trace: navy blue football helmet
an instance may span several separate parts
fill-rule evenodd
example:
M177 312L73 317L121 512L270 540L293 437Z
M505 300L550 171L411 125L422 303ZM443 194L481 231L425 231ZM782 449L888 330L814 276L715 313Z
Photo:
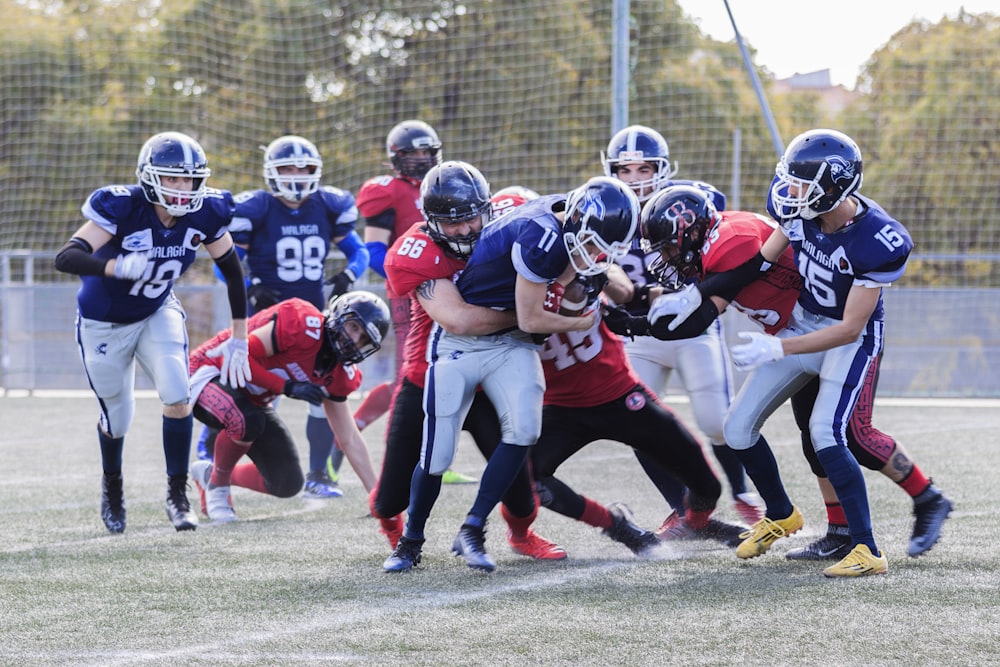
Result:
M492 216L492 207L490 186L480 171L470 164L459 161L446 161L429 170L421 183L421 208L427 223L427 233L436 242L461 259L469 258L481 233L482 225L478 230L462 235L449 235L442 225L458 223L480 217L483 226L489 222Z
M771 198L776 212L783 218L795 218L812 219L835 208L849 196L860 189L863 179L863 162L861 152L856 143L848 136L838 131L827 129L814 129L801 134L791 141L775 168L776 180L771 191Z
M567 197L563 228L564 243L577 274L591 276L605 272L610 264L625 256L629 250L637 230L641 203L628 185L614 178L604 177L593 177L582 186L570 192Z
M441 163L441 150L442 144L435 130L427 123L417 120L405 120L393 127L386 138L386 150L393 167L400 175L418 184L430 169ZM414 151L422 149L431 151L431 157L420 157L413 155Z
M206 187L205 182L211 172L207 165L206 155L199 143L187 135L177 132L164 132L155 135L145 142L138 156L136 174L148 202L163 206L171 216L178 217L198 211L202 206ZM190 177L193 181L192 190L183 190L164 186L161 179L168 176Z
M700 276L701 270L701 249L712 228L717 225L721 217L709 195L703 189L686 185L674 185L659 191L646 203L640 215L641 244L645 253L658 253L649 266L649 270L661 284L674 289L687 279Z
M323 162L315 145L304 137L293 135L287 135L275 139L266 147L263 168L263 176L272 194L290 201L301 201L318 190L321 177ZM280 174L278 168L289 166L309 169L309 174Z
M660 133L648 127L640 125L632 125L621 130L612 137L605 152L601 156L606 176L615 177L619 164L643 163L647 162L652 164L656 170L654 176L649 180L633 182L629 184L641 201L646 201L657 191L665 186L677 172L677 164L671 165L668 144Z
M378 296L368 291L356 290L331 298L324 314L324 325L325 339L318 355L314 370L318 377L327 373L337 364L350 365L359 363L379 350L388 332L391 320L389 309L385 302ZM356 344L344 326L350 321L356 322L364 333L360 341Z

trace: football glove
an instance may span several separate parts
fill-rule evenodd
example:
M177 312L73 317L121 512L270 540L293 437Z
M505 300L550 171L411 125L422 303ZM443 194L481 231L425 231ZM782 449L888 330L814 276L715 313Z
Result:
M668 330L673 331L697 310L701 306L702 296L696 285L690 284L679 291L662 295L655 300L651 306L648 315L649 323L654 324L662 317L669 315L675 316L668 326Z
M222 356L222 362L220 370L220 382L235 388L243 388L251 379L251 372L247 339L230 338L220 345L207 351L205 356L214 357Z
M326 281L326 285L333 287L329 297L339 296L349 291L356 278L353 272L349 268L333 276Z
M755 332L742 332L738 335L748 343L733 346L730 351L735 366L741 370L748 371L767 363L781 359L785 356L780 338L767 334Z
M307 401L311 404L319 406L327 396L325 390L321 387L310 382L304 381L295 381L289 380L285 383L283 391L284 395L295 399Z
M280 294L275 290L263 285L259 277L254 277L251 281L247 289L247 300L257 313L281 301Z
M113 270L115 278L122 280L136 281L142 278L149 262L149 258L148 253L142 252L135 252L117 256Z
M631 337L650 335L650 323L645 317L633 316L622 306L612 306L605 303L602 308L602 317L609 330L618 335Z

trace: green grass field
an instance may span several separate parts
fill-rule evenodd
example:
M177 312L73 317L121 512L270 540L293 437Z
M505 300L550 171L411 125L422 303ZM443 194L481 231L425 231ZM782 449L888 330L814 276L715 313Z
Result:
M99 517L100 472L93 397L0 398L0 511L3 537L0 553L0 665L275 665L364 664L474 665L982 665L1000 662L1000 556L992 540L1000 528L994 489L1000 462L1000 410L995 402L878 403L875 422L898 439L957 504L939 545L917 560L904 555L911 528L911 500L887 479L867 471L876 535L889 558L889 575L858 580L826 580L819 565L787 562L782 552L812 540L825 528L825 515L786 407L765 426L792 497L806 515L806 529L755 560L740 561L725 547L685 541L660 561L642 561L593 529L542 510L536 529L567 547L569 560L539 564L509 552L497 512L491 523L487 546L500 565L492 576L471 571L448 551L453 537L476 492L476 486L445 486L430 523L423 564L411 574L387 575L380 568L390 549L367 514L365 493L351 470L343 475L344 498L326 501L273 498L234 488L238 522L176 534L163 512L165 487L158 402L142 397L124 455L129 528L123 536L108 535ZM668 511L627 448L603 441L588 448L561 468L561 477L600 502L624 501L648 529L657 527ZM279 410L304 445L305 406L286 399ZM454 469L478 476L483 464L471 444L463 443ZM366 433L377 466L382 455L383 418ZM719 511L724 519L738 519L728 503ZM675 410L689 420L688 405L679 402Z

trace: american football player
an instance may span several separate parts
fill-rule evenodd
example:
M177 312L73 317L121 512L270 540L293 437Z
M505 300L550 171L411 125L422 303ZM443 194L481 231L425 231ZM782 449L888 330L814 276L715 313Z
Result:
M695 423L707 437L713 453L729 483L733 506L744 521L751 524L760 519L762 512L760 499L748 485L742 464L724 441L723 418L733 395L733 379L723 342L721 324L713 321L699 331L698 335L674 341L665 341L650 337L628 337L625 342L628 357L637 374L654 393L663 394L674 371L689 397ZM644 125L631 125L615 133L601 157L605 173L626 183L634 190L645 208L652 197L666 186L684 184L707 192L714 204L714 210L723 210L727 204L725 194L706 182L676 179L677 165L671 162L668 144L659 132ZM633 316L644 316L648 310L650 290L656 290L657 278L648 268L658 254L649 252L637 242L620 263L630 281L617 290L613 281L607 293L617 303L623 304ZM675 511L664 520L659 532L664 538L696 537L683 520L685 488L674 477L665 474L641 452L636 454L642 466ZM675 276L673 285L680 288Z
M873 535L867 491L861 469L847 447L846 433L863 381L882 349L885 334L882 290L902 275L913 243L905 227L872 200L859 194L863 179L863 157L856 143L842 132L819 128L799 135L789 143L777 165L768 197L768 213L781 224L749 262L698 287L699 296L729 292L753 280L764 262L774 263L790 245L803 283L788 326L776 335L760 332L742 333L746 343L731 349L735 365L753 371L728 413L725 428L728 443L736 450L766 503L766 516L754 526L736 552L739 558L752 558L767 552L776 540L802 529L803 517L787 496L774 457L759 428L774 409L817 375L820 383L809 426L812 447L841 503L848 525L852 548L846 556L823 571L826 577L853 577L887 573L888 564Z
M368 179L360 188L358 194L358 207L365 221L364 238L371 257L370 268L385 279L386 275L384 264L388 247L416 223L422 223L424 218L419 205L421 184L427 172L442 161L442 143L433 127L421 120L409 119L396 124L386 136L385 148L393 173L381 175ZM387 282L387 298L392 315L396 349L396 378L372 388L354 414L359 427L363 429L388 411L394 390L401 380L405 342L410 328L411 298L397 295ZM443 478L445 483L454 484L474 483L475 479L448 469Z
M656 268L673 266L672 272L698 271L702 279L734 269L753 258L777 226L773 220L753 213L737 211L721 212L718 224L702 237L704 242L694 254L697 267L684 266L678 241L687 232L686 215L678 222L677 214L699 195L682 187L672 187L661 192L643 214L640 229L645 239L661 253L662 260ZM877 354L869 367L847 429L848 448L861 465L880 472L896 483L912 498L915 520L907 553L914 558L928 551L940 538L942 527L953 507L952 501L927 477L901 444L872 426L873 401L882 354ZM730 298L714 295L707 299L681 327L672 332L665 326L675 318L669 315L656 318L653 335L673 336L696 320L693 330L702 327L706 318L712 318L731 304L759 324L765 333L776 334L786 326L798 298L802 280L795 265L792 248L787 248L775 263ZM803 451L817 477L826 508L828 524L826 535L808 545L786 552L786 558L800 560L841 560L853 548L843 509L817 457L810 435L809 423L820 385L819 377L814 377L790 399L802 438ZM668 297L654 302L650 317L655 317ZM644 328L642 323L630 323L635 332Z
M427 343L434 319L449 329L472 335L488 334L516 325L514 313L464 303L452 280L463 269L484 225L492 218L489 185L478 169L467 163L454 161L433 167L424 178L422 208L426 221L415 225L393 243L385 259L386 274L394 293L412 299L411 333L406 342L401 380L393 398L382 469L377 487L371 497L371 509L394 550L383 566L387 572L408 571L420 562L424 527L431 508L422 508L411 515L404 534L402 514L411 498L411 479L418 474L429 491L420 499L432 504L440 487L441 475L427 476L415 471L420 459L424 422L423 408ZM503 497L501 513L508 525L507 539L514 552L543 560L566 558L565 550L530 530L538 510L527 468L522 468ZM476 392L462 428L470 433L484 457L489 458L500 441L501 430L496 411L483 392Z
M219 365L213 350L227 343L232 331L224 330L192 352L190 366L194 414L203 424L218 430L213 461L195 461L191 471L201 495L203 513L217 523L236 520L229 486L233 485L284 498L300 493L304 481L293 438L272 405L276 397L287 396L321 407L346 456L367 491L374 487L376 478L367 448L346 402L349 395L361 385L362 375L358 364L379 349L388 332L390 319L387 305L375 294L358 290L333 298L325 312L299 297L285 300L253 315L249 321L249 359L254 379L241 389L219 383ZM251 462L238 463L245 454Z
M136 361L153 381L163 405L163 444L168 482L165 511L177 531L195 530L198 522L186 495L188 463L193 428L187 367L188 340L183 307L172 291L174 281L194 263L199 245L204 245L225 278L232 317L232 337L217 350L222 380L237 389L250 380L246 330L246 293L242 268L227 227L235 211L231 193L206 187L210 171L204 150L193 138L175 131L156 134L141 147L136 172L138 184L104 186L91 194L81 208L86 221L57 254L55 265L58 270L82 276L82 285L78 293L77 336L84 368L101 410L97 429L103 468L101 514L106 529L115 534L126 530L126 512L122 476L122 455L125 438L134 416L134 377Z
M474 569L493 572L497 564L485 551L485 521L523 465L540 432L544 378L533 335L589 329L598 317L594 312L581 317L567 317L544 309L549 281L569 282L577 273L591 276L603 273L611 262L626 251L637 229L639 204L633 193L618 182L601 177L592 179L569 194L544 196L520 206L484 228L456 285L463 299L470 304L516 313L516 326L503 327L487 336L449 330L437 322L429 338L424 449L413 479L414 498L433 497L435 483L428 481L450 466L461 428L480 384L499 414L503 437L486 466L474 503L451 548ZM411 501L411 522L416 509Z
M322 309L326 304L324 282L333 296L345 293L368 266L369 253L354 228L359 214L351 193L336 187L321 185L323 161L316 146L306 138L294 134L275 138L264 150L263 174L267 188L240 193L235 196L236 212L230 230L239 249L244 253L250 280L248 291L251 314L285 299L299 297ZM327 460L336 446L325 415L319 407L310 405L306 426L310 454L304 494L319 498L339 497L342 493L327 471ZM344 253L347 263L343 270L325 281L325 265L332 243Z

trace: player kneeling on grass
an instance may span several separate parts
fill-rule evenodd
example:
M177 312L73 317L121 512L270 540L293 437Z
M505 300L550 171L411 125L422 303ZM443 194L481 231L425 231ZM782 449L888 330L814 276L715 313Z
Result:
M371 459L345 399L361 385L362 375L357 363L379 350L390 325L389 309L379 297L366 291L353 291L332 300L324 314L309 302L293 297L253 315L248 322L249 357L254 379L243 389L220 384L220 358L212 352L231 336L227 329L192 352L190 366L195 417L210 427L219 429L212 460L192 463L192 475L200 491L202 512L217 523L236 520L230 493L231 484L287 499L301 492L304 480L293 437L270 403L281 394L322 406L337 440L366 490L374 488L376 477ZM252 462L236 465L245 454Z

